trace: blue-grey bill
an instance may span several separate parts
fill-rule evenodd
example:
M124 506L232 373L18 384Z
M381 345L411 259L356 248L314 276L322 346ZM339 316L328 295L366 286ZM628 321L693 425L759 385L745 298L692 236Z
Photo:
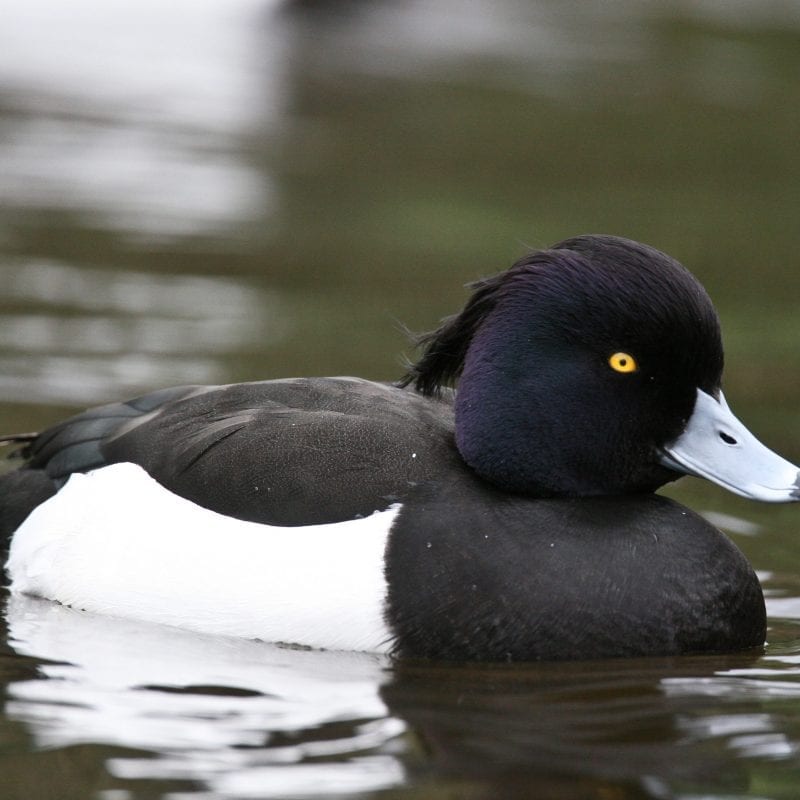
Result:
M719 400L698 389L695 407L683 433L662 451L660 463L674 470L707 479L741 496L767 502L791 502L800 500L800 468L768 449L734 416L720 392Z

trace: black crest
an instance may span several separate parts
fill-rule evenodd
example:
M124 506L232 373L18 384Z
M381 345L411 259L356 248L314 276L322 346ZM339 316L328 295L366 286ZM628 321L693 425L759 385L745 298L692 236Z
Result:
M417 361L409 364L406 374L396 384L403 388L410 385L424 396L439 396L443 389L454 384L462 372L465 357L473 336L504 295L510 278L542 259L544 252L535 252L525 257L504 272L467 284L473 293L462 311L444 319L437 329L417 336L414 341L414 347L422 351L422 355Z

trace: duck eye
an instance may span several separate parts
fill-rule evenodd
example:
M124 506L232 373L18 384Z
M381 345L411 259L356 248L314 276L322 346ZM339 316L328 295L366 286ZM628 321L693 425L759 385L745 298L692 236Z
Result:
M630 373L635 371L638 369L638 365L634 357L627 353L623 352L616 352L609 357L608 362L612 369L621 373Z

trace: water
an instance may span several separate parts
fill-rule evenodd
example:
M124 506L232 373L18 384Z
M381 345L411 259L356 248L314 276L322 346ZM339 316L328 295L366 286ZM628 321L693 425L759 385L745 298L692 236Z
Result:
M390 664L383 658L366 654L318 652L196 634L95 616L32 599L14 597L6 607L8 649L1 663L6 698L3 722L4 797L74 797L277 798L328 795L364 796L379 790L404 789L417 796L531 797L618 797L795 797L798 775L797 666L795 623L781 623L769 654L512 666Z
M727 349L726 394L734 409L766 442L797 462L800 457L799 234L800 4L781 2L621 2L590 7L572 2L262 2L246 0L132 4L31 0L6 11L0 40L0 430L33 430L83 406L181 382L219 382L307 374L356 374L384 380L398 375L405 341L399 322L420 330L460 307L466 281L503 268L525 250L582 232L615 232L652 243L682 259L705 282L722 316ZM796 798L800 776L800 567L797 508L753 504L698 481L685 480L667 491L726 530L757 568L768 596L769 642L765 652L716 657L505 666L398 664L371 655L324 653L216 638L104 619L30 599L6 598L0 665L4 702L0 725L0 795L4 798L234 798L346 796L608 798Z

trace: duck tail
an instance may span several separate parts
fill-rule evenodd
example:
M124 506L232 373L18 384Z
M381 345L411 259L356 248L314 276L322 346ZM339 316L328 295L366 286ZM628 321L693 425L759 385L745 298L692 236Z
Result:
M42 471L29 469L22 467L0 475L0 555L8 550L11 538L16 530L33 510L40 504L54 495L57 490L57 484Z
M20 458L25 457L26 450L30 445L40 435L36 432L30 432L26 433L18 433L14 434L0 435L0 447L5 447L11 445L19 446L8 454L7 457L12 458Z
M13 533L37 505L56 493L56 484L42 471L29 469L23 466L0 475L0 554L7 551ZM34 432L0 435L0 448L10 446L15 448L6 454L4 458L23 460L29 458L31 446L39 434Z

